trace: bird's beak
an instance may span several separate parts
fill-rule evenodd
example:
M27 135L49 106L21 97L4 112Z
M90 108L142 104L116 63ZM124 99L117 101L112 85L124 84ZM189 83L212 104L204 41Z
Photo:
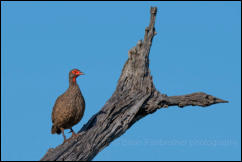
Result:
M84 75L84 73L83 72L79 72L78 75Z

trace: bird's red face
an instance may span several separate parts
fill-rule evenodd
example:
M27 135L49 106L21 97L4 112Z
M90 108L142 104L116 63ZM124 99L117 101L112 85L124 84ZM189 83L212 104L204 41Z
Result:
M72 74L73 82L76 82L76 78L81 75L84 75L84 73L77 69L73 69L71 72Z
M76 77L80 75L84 75L84 73L83 73L79 70L75 69L73 70L72 71L72 72Z

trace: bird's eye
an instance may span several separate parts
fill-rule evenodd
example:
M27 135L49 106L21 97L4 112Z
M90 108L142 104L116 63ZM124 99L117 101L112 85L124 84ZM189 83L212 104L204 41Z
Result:
M73 70L72 73L76 75L80 72L77 70Z
M76 71L74 70L71 72L74 74L76 74Z

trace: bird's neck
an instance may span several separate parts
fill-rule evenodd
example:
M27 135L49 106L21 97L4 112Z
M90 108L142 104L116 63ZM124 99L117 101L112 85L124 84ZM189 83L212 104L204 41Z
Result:
M69 87L76 87L77 86L78 88L78 85L76 81L76 77L72 77L74 78L69 78Z

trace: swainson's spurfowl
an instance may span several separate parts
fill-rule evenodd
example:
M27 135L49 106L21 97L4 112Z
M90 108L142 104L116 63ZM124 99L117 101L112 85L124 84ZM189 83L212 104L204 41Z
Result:
M84 113L85 107L85 102L80 89L76 81L76 78L80 75L84 75L81 71L77 69L74 69L69 72L69 87L63 94L58 97L53 108L52 115L52 121L53 125L52 126L51 133L54 134L56 133L60 135L61 131L64 138L64 142L66 141L66 137L64 133L64 129L70 129L72 133L72 137L77 135L76 134L73 130L72 127L79 122L82 118Z

